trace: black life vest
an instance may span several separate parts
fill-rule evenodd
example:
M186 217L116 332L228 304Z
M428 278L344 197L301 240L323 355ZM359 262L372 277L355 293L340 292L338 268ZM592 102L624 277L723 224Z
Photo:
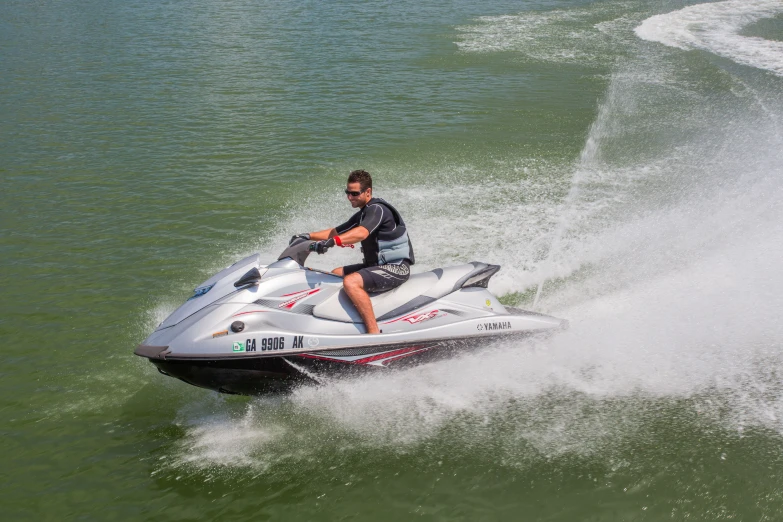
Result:
M380 198L372 198L365 207L374 204L380 204L390 211L397 226L391 231L379 231L369 236L361 242L365 262L368 266L388 264L398 264L406 259L412 266L415 262L413 248L404 222L400 214L391 204Z

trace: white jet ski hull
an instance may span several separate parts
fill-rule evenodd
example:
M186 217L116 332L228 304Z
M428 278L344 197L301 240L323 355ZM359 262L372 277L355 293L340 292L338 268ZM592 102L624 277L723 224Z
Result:
M567 322L553 317L503 306L486 288L489 279L500 267L477 262L413 275L405 284L388 292L371 296L381 334L367 335L360 317L342 289L342 278L328 273L303 267L309 242L303 241L290 246L276 263L262 265L258 254L246 258L221 272L197 288L194 296L168 317L136 350L135 354L148 358L161 372L194 385L226 393L253 394L284 390L297 383L317 381L324 376L406 366L449 356L457 350L484 345L492 338L543 334L567 327Z

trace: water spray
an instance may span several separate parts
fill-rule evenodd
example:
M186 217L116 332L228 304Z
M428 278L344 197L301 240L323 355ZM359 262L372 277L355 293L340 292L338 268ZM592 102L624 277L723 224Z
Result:
M554 234L548 254L543 263L547 270L551 269L553 258L559 250L563 235L571 219L574 208L573 204L579 195L579 189L589 173L589 166L595 163L599 157L599 142L605 132L609 115L616 83L614 77L610 83L609 93L605 102L600 106L598 115L595 121L591 124L585 144L580 154L580 161L572 177L569 191L563 203L563 210L557 227ZM547 276L541 279L538 285L532 308L536 310Z

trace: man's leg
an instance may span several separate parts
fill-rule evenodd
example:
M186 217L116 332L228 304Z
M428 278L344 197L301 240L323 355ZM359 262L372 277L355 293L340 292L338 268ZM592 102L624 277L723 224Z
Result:
M386 265L358 268L359 264L344 267L344 273L348 273L344 278L344 289L356 308L365 324L368 333L380 333L369 296L367 292L382 292L390 290L399 286L406 282L410 276L410 269L407 263L397 265Z
M362 277L357 273L353 273L345 277L343 285L346 292L356 308L364 323L368 334L376 334L380 333L374 313L371 301L369 295L364 289L364 283Z

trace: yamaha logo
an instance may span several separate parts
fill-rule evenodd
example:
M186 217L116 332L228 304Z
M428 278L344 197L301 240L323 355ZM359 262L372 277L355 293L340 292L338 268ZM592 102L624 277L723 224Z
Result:
M511 323L507 321L502 322L482 323L477 325L477 331L491 331L511 329L512 327Z

